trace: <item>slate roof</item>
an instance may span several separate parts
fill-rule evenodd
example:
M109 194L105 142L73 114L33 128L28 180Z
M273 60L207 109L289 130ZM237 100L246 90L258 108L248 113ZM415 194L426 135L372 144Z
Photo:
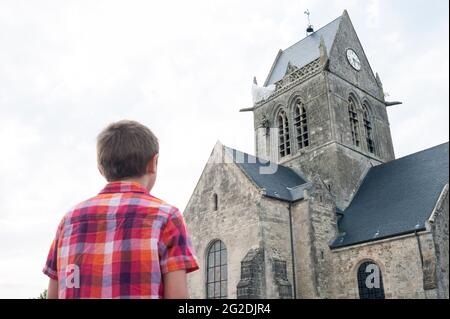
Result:
M281 51L277 57L264 85L267 86L274 83L283 78L284 76L289 62L294 65L300 68L320 57L320 53L319 46L321 37L323 37L329 55L342 17L339 17L315 32L286 49Z
M293 202L303 198L303 190L308 184L307 182L290 168L265 161L243 152L231 148L225 147L226 151L232 156L233 160L250 179L260 188L265 190L265 196L285 201ZM264 174L272 172L274 174Z
M338 236L331 245L332 249L386 238L425 229L425 223L430 216L442 191L449 179L449 144L446 143L372 168L371 168L349 207L344 212L338 223L339 231L344 236Z

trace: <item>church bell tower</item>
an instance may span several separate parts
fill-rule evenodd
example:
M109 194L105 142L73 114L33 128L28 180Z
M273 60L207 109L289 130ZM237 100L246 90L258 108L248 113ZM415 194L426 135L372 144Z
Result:
M279 51L271 68L263 87L254 86L254 107L246 110L254 112L255 145L257 156L289 167L308 180L312 180L318 176L327 186L336 199L337 207L344 210L351 200L361 181L370 167L395 159L386 106L394 104L386 102L380 77L373 72L347 12L344 11L343 15L315 32L309 25L310 31L306 37L285 50Z

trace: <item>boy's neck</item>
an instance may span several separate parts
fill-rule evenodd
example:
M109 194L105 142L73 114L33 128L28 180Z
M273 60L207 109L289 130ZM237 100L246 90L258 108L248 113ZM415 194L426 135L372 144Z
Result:
M153 184L150 177L148 175L144 175L144 176L137 178L131 178L120 180L122 182L132 182L137 183L144 187L149 193L153 187Z

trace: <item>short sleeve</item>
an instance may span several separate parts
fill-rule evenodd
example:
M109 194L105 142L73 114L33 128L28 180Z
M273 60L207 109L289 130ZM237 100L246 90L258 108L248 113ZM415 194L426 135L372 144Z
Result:
M57 230L56 235L51 245L47 258L45 265L43 269L43 273L52 279L57 280L58 278L57 262L58 250L61 228L63 224L63 220L59 225Z
M159 245L159 252L161 271L163 274L179 270L185 269L187 273L194 271L200 268L196 259L195 254L190 238L189 238L184 220L178 209L174 209L165 226L161 231Z

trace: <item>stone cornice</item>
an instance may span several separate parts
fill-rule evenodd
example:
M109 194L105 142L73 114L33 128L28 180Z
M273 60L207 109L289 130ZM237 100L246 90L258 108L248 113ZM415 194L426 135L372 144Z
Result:
M323 66L320 62L320 58L319 58L301 68L291 68L294 69L291 73L286 74L283 78L275 83L276 88L274 92L266 99L255 103L254 108L255 109L266 103L270 102L277 97L291 89L293 87L319 73L323 70Z

